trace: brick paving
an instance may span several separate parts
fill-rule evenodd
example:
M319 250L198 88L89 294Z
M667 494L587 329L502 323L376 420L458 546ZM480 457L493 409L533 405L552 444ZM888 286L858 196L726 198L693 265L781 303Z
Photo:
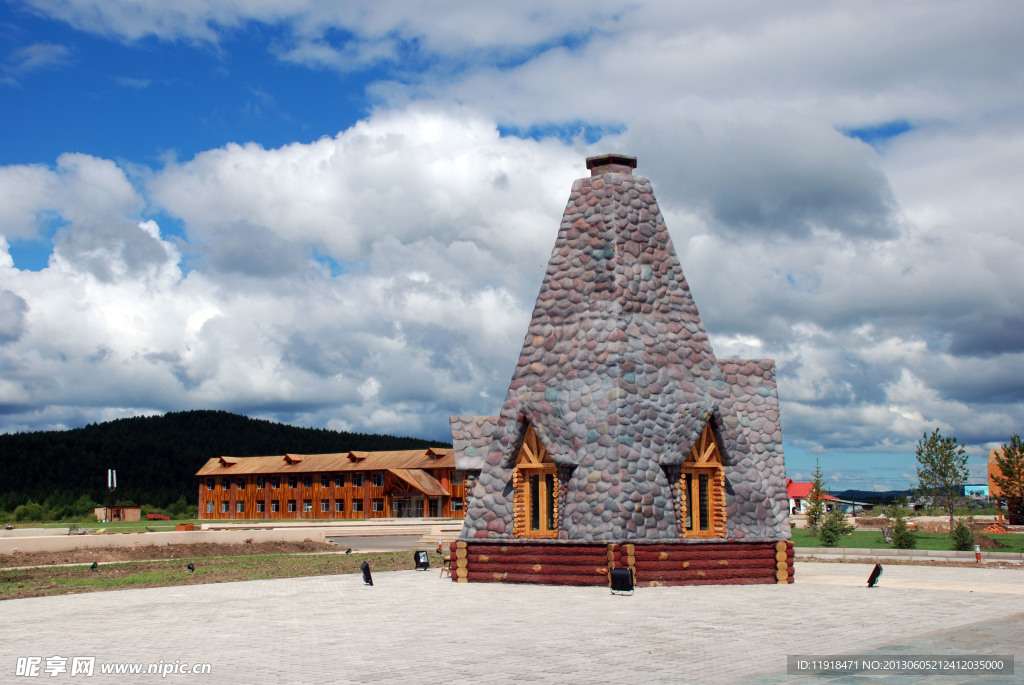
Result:
M374 588L349 575L145 589L0 602L0 682L7 683L512 683L659 683L818 682L810 676L786 676L786 654L1015 654L1020 675L980 680L954 676L827 679L831 682L1021 682L1024 669L1024 570L887 566L877 589L864 587L871 565L797 563L797 582L792 585L641 588L632 596L612 596L606 589L486 584L455 584L438 578L437 570L376 573ZM15 676L17 658L96 656L94 676ZM100 664L117 662L154 663L212 663L210 675L100 675Z

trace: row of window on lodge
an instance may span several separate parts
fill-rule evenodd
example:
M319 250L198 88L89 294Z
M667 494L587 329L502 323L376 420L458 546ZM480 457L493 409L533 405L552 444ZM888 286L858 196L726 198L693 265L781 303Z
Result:
M283 478L279 476L256 476L255 481L256 489L260 490L265 488L269 479L270 489L279 489L285 478L287 483L287 488L294 489L298 487L298 476L288 476ZM332 477L326 474L320 476L320 488L329 488L333 482L334 486L339 488L345 486L345 474L336 474ZM371 477L371 484L375 487L382 487L384 483L384 472L372 472ZM357 473L351 475L352 487L364 487L364 474ZM456 485L462 483L462 472L454 470L451 474L451 484ZM206 478L206 491L216 491L216 478ZM303 478L303 487L312 488L314 484L314 477L306 474ZM231 488L231 478L221 478L221 489L228 492ZM247 486L246 478L240 476L236 481L237 490L244 490Z
M283 482L289 490L299 488L299 476L256 476L255 485L257 491L266 489L268 483L271 490L281 489ZM323 475L319 476L320 488L329 488L332 484L337 488L345 487L345 474ZM370 498L370 511L380 513L385 511L384 498ZM450 506L453 515L458 516L463 509L463 498L452 496ZM360 513L365 511L365 498L352 498L351 503L351 513ZM370 483L373 487L383 487L385 477L384 472L371 472ZM364 473L351 474L351 487L356 488L364 487L366 481ZM298 513L298 499L286 499L285 504L287 513ZM247 489L248 483L246 477L237 477L235 481L236 492L241 493ZM334 513L346 513L345 499L333 499ZM330 513L332 499L319 499L319 512ZM269 502L269 513L280 513L282 500L274 499ZM255 500L256 514L267 514L267 502L263 500ZM313 475L308 474L302 477L302 488L313 488L315 480ZM461 471L452 471L450 476L452 485L462 484L463 478ZM302 499L302 513L310 513L314 511L312 499ZM216 492L216 478L208 477L205 483L207 492ZM232 478L221 478L221 489L226 492L231 492ZM246 514L244 501L238 499L235 503L235 514ZM215 514L216 502L207 498L206 505L206 514ZM220 503L220 514L230 514L231 503L225 500Z
M371 498L371 512L384 512L384 498ZM463 499L452 497L451 502L451 510L454 516L463 510ZM351 503L353 512L358 513L364 511L364 499L354 499ZM302 506L303 513L313 513L313 500L304 498ZM270 500L270 513L280 513L281 500ZM326 499L319 500L321 513L330 513L330 500ZM334 502L336 513L345 513L345 500L337 499ZM287 503L287 513L297 513L297 500L291 498ZM256 500L256 513L266 513L265 502L261 500ZM215 513L215 502L209 499L206 503L206 514ZM245 514L245 502L236 500L236 513ZM226 501L221 501L221 513L226 514L230 513L230 503Z

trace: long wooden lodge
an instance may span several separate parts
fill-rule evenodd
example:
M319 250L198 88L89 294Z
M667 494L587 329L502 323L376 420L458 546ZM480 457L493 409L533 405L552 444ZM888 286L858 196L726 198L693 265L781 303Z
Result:
M426 517L464 518L465 473L455 468L452 449L429 448L425 450L377 452L352 452L335 454L246 457L223 456L209 460L196 474L199 480L199 516L204 519L356 519Z

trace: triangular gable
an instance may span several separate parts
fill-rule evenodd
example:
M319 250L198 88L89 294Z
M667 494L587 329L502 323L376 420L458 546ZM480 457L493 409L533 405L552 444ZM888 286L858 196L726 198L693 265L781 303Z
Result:
M304 455L287 454L283 457L287 464L292 465L300 463L305 459Z
M364 452L359 452L351 451L346 455L351 461L356 462L367 459L368 454Z
M577 453L570 446L573 442L573 437L565 423L557 415L554 411L544 412L530 404L524 404L518 421L514 424L512 438L508 443L509 448L504 452L502 462L506 468L514 467L521 449L528 433L531 429L540 443L549 455L553 463L562 466L575 466L578 462Z
M221 456L219 459L221 466L225 467L229 467L238 463L239 459L236 457Z
M683 464L693 448L704 434L706 429L710 426L719 449L721 452L722 446L718 437L723 431L722 419L717 403L712 402L676 405L673 421L659 462L664 466ZM722 451L722 460L727 457Z
M440 497L451 496L435 478L425 471L421 469L388 469L387 473L401 482L405 484L427 496L434 497L442 496Z

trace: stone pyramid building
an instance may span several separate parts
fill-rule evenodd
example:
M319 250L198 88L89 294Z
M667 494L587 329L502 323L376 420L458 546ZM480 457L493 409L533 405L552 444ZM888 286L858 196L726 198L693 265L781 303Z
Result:
M633 567L638 583L729 582L792 582L792 558L780 421L773 360L724 360L715 357L647 177L632 175L636 158L609 154L586 160L592 175L574 183L507 396L497 416L451 418L456 467L474 474L461 540L455 546L456 579L562 583L602 583L616 564Z

